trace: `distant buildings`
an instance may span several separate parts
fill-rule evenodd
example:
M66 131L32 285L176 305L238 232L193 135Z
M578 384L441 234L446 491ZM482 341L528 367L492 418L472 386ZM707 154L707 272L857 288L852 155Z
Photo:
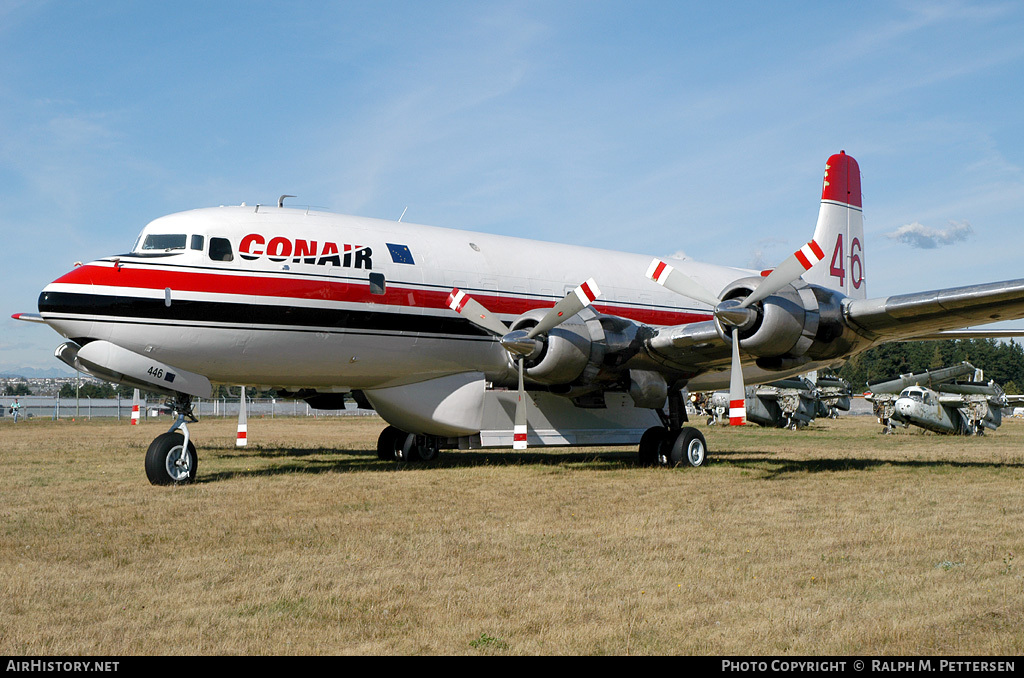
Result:
M68 384L73 387L89 384L98 386L108 383L85 375L54 378L27 378L16 376L0 376L0 397L20 395L56 396L64 385Z

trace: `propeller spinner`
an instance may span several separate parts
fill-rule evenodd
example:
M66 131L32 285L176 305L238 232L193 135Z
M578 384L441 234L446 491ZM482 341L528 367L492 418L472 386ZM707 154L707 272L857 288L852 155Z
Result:
M756 321L756 312L751 306L790 284L825 257L820 246L813 239L783 262L761 281L745 299L738 301L733 299L722 300L687 275L661 260L655 258L647 270L647 277L676 293L714 306L714 314L722 326L731 330L732 352L729 395L730 407L730 425L744 425L746 420L745 405L745 389L740 358L739 333L748 328Z
M518 371L518 394L513 433L513 449L527 449L527 430L524 376L524 361L540 349L543 342L536 338L543 335L577 314L590 304L600 295L600 291L593 279L589 279L571 291L542 317L539 323L528 330L511 331L481 304L457 288L453 289L447 301L449 307L477 326L500 338L500 342L517 363Z

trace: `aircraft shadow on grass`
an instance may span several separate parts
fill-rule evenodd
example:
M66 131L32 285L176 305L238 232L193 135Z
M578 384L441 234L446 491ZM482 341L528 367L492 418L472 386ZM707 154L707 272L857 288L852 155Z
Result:
M508 450L482 450L444 453L435 461L428 463L395 463L379 459L374 450L353 450L325 448L267 448L240 450L225 448L211 450L213 458L240 460L251 459L262 464L271 459L282 460L279 464L261 468L200 473L196 482L214 482L239 477L261 477L300 473L306 474L372 472L430 472L437 469L466 468L486 466L563 466L592 471L615 471L637 466L636 455L630 448L616 451L589 454L576 451L534 453ZM865 471L886 467L929 470L1024 469L1024 462L999 462L952 460L928 460L868 458L826 458L801 460L781 459L763 451L722 451L706 461L705 466L732 466L761 474L764 480L776 479L789 474ZM705 473L710 469L683 469L695 473ZM652 467L651 472L665 472Z

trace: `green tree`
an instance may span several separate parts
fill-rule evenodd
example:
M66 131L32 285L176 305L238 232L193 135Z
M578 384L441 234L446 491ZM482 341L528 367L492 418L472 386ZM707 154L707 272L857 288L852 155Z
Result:
M9 383L7 389L7 394L10 396L29 396L33 395L26 382L16 382L12 384Z
M925 342L896 342L875 347L852 358L839 371L839 375L857 388L873 383L894 379L902 374L923 372L932 369L950 366L966 361L983 371L986 380L992 380L1000 384L1024 384L1024 346L1012 340L1002 341L991 339L966 339Z

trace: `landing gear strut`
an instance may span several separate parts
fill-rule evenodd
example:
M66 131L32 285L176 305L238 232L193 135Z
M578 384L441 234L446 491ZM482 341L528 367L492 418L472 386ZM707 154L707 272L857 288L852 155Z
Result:
M145 457L145 468L148 479L153 485L163 485L191 483L195 480L198 460L195 445L190 441L186 420L193 422L197 421L192 411L191 396L178 393L173 406L177 416L175 423L168 432L160 435L150 444Z
M676 466L684 463L694 467L700 467L707 457L707 446L703 435L698 429L681 425L688 421L681 392L674 391L669 394L669 414L657 410L664 426L649 428L642 437L639 446L638 458L641 466Z

